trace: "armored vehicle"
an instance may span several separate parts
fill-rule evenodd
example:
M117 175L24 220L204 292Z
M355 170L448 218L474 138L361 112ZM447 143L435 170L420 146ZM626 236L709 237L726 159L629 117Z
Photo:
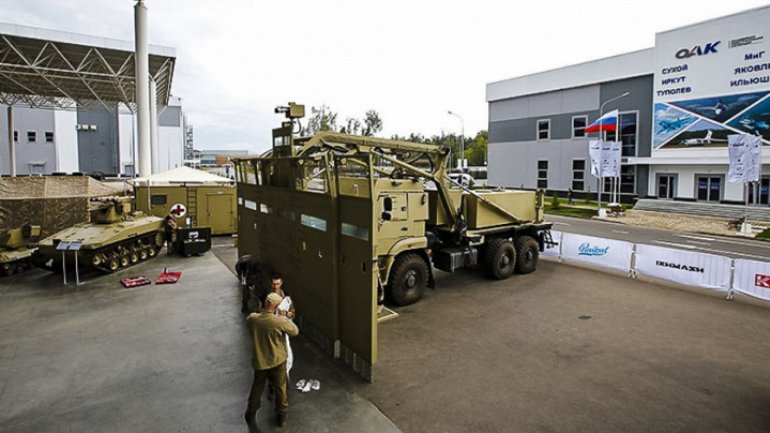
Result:
M0 235L0 275L9 276L15 273L24 271L31 266L31 258L36 248L41 232L41 227L26 224L20 228L9 229Z
M61 231L41 241L37 252L33 260L36 265L55 271L61 270L62 251L58 248L62 242L79 244L78 257L80 263L103 272L113 272L156 256L164 244L163 218L145 215L141 212L131 212L131 197L92 198L93 207L90 211L90 222L79 224ZM71 260L67 259L67 264L72 264Z
M294 137L294 121L305 113L297 104L279 110L291 120L273 131L273 150L266 156L237 160L239 199L244 205L240 209L239 252L251 254L279 269L294 269L302 263L290 263L295 254L283 254L283 249L294 251L296 241L304 251L312 241L308 239L295 239L296 223L329 234L331 265L362 259L344 252L341 247L354 238L371 244L372 251L358 249L359 254L372 254L379 289L394 305L406 305L419 301L427 287L434 287L433 268L449 272L466 267L481 269L493 279L505 279L514 272L527 273L536 270L539 254L551 240L550 231L552 224L543 221L543 192L506 189L470 189L464 182L448 177L449 148L426 144L325 132L305 137ZM301 271L315 273L342 272L332 280L341 281L349 270L332 270L319 268ZM306 194L293 200L294 193L309 193L326 196L329 200L319 201ZM346 203L348 197L356 198L354 205ZM324 251L320 248L317 255L323 259Z

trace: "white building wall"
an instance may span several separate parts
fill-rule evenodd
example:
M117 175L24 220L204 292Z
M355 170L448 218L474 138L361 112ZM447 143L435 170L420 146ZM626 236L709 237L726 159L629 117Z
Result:
M56 167L54 171L70 173L78 171L79 164L78 143L76 126L77 122L77 112L74 110L54 110L54 134L56 158Z
M676 198L694 200L697 196L697 177L700 175L709 175L720 176L722 179L722 200L737 202L741 202L745 201L744 183L737 183L727 182L727 177L728 165L682 165L669 164L665 165L650 165L649 190L657 194L657 178L659 174L673 174L677 175ZM764 165L762 175L765 176L770 176L770 165Z
M126 107L122 106L119 108L118 121L119 159L121 173L129 176L137 171L129 169L127 171L127 166L135 166L135 156L137 155L136 142L135 138L136 136L134 116Z
M159 151L158 160L160 172L172 169L182 165L183 158L184 136L184 132L182 127L159 127Z

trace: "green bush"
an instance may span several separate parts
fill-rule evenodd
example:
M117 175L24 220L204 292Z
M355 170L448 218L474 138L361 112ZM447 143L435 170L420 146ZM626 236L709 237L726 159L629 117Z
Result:
M561 204L559 199L558 196L553 196L551 197L550 208L553 209L559 209L561 208Z

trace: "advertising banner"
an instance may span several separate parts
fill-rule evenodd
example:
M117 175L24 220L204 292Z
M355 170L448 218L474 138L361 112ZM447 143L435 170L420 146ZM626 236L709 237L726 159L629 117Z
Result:
M727 136L736 133L760 134L767 145L770 141L770 131L767 114L770 110L770 69L768 44L770 40L770 10L765 9L747 13L737 14L661 33L656 34L653 112L653 156L658 151L671 149L726 148L728 143Z
M728 135L728 148L729 160L728 181L737 183L752 182L756 182L760 180L762 170L761 159L761 139L757 136L751 136L744 134Z
M687 285L707 288L722 291L727 291L729 287L731 269L730 265L731 259L725 257L691 251L674 249L641 244L637 244L636 253L635 268L637 275L655 277Z
M562 237L562 233L558 231L551 230L552 240L558 244L549 248L546 244L545 250L541 254L545 256L554 257L558 258L560 255L561 243Z
M612 141L591 140L589 143L589 155L591 162L591 175L598 178L603 177L620 177L621 157L622 146L620 142Z
M761 299L770 301L770 263L741 259L736 259L735 262L733 289L738 292Z
M633 250L633 244L629 242L608 239L604 239L587 236L568 233L562 233L562 259L569 261L576 261L594 264L595 266L611 268L629 272Z

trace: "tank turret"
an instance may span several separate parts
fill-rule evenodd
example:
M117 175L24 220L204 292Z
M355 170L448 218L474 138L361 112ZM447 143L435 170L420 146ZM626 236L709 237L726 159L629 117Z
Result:
M31 264L30 260L37 246L41 232L41 227L33 225L25 224L24 226L7 230L4 232L0 233L0 271L2 275L9 276L17 272L21 272L29 268Z

